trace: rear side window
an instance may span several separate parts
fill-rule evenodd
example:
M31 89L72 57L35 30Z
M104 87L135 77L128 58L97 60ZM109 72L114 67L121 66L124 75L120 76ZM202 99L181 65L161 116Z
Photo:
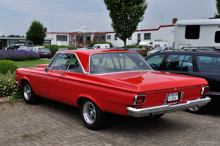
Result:
M146 61L154 70L158 70L161 64L163 59L165 56L166 55L157 55L153 56L146 60Z
M220 72L220 57L204 56L197 56L197 59L199 71L206 72Z
M185 38L188 39L199 39L200 31L200 25L187 25L186 27L185 34Z

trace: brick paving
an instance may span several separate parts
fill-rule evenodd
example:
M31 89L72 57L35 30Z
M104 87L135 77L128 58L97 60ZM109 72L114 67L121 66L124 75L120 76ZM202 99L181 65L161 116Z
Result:
M220 145L220 113L215 111L215 114L197 115L191 114L183 111L179 112L165 114L161 119L141 118L135 118L112 115L106 128L98 131L93 131L85 128L79 114L79 109L63 104L46 100L42 103L37 105L28 105L22 101L16 102L8 102L0 103L0 146L63 146L81 145L100 146L147 145Z

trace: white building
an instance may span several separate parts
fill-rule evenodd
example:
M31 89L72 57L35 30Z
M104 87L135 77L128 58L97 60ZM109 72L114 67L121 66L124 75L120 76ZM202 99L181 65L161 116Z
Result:
M131 38L127 39L126 44L126 45L130 45L139 44L139 42L144 41L154 42L156 40L161 40L166 41L168 42L168 46L172 46L174 41L174 25L162 25L155 29L149 29L137 30L133 33ZM124 42L115 36L116 33L114 32L106 32L106 42L110 42L114 45L113 46L121 47L124 46Z
M46 32L46 38L44 39L51 40L51 45L64 45L68 46L69 45L73 45L77 47L88 47L89 43L94 42L109 42L113 44L113 46L120 47L124 46L124 42L115 36L116 32L98 32L94 31L84 32L80 31L76 30L78 31L73 31L68 33L66 32ZM139 44L139 42L144 41L149 41L150 44L156 40L162 40L166 42L168 42L168 46L172 46L174 41L174 24L171 25L162 25L154 29L147 29L137 30L133 33L131 38L127 39L127 44L125 45L132 45ZM84 26L79 29L86 27Z
M51 44L53 45L57 45L62 46L60 45L68 46L69 44L69 33L65 32L46 32L46 37L45 39L51 40Z

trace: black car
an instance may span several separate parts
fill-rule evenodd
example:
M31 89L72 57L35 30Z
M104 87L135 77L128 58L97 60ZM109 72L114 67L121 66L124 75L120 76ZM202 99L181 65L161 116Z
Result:
M182 49L181 50L177 50L161 52L156 53L149 56L145 58L146 62L155 70L163 71L168 72L187 75L205 78L209 84L210 90L209 95L212 99L213 100L209 103L211 104L220 103L220 51L213 49L192 49L188 50ZM191 112L198 113L204 112L207 107L206 105L203 109L203 106L202 108L198 107L193 109L189 109Z
M49 60L52 56L51 50L48 48L39 48L38 54L40 55L40 58L49 58Z

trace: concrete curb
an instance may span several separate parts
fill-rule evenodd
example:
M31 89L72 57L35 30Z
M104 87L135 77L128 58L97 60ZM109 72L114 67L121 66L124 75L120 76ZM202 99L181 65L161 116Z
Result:
M9 103L16 102L20 102L24 100L22 99L16 99L14 100L10 100L0 101L0 104Z

